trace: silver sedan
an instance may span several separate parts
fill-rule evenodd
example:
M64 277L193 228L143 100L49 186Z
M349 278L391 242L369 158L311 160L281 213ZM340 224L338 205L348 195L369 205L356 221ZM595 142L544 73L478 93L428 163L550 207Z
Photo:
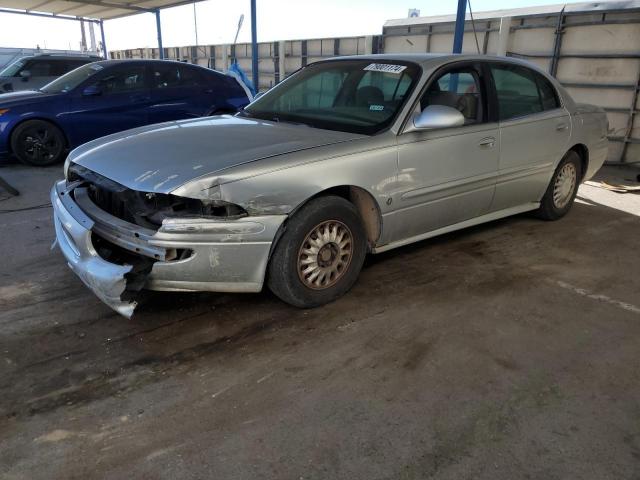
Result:
M57 241L71 268L99 298L125 316L132 316L140 289L175 291L259 292L265 284L282 300L299 307L315 307L337 299L352 287L368 253L377 253L431 237L529 210L546 220L560 219L571 209L579 183L589 178L602 166L607 154L607 119L601 108L576 103L555 80L532 65L518 60L485 56L377 55L332 59L308 65L253 102L239 114L168 123L134 129L87 143L71 152L65 165L65 178L51 189Z

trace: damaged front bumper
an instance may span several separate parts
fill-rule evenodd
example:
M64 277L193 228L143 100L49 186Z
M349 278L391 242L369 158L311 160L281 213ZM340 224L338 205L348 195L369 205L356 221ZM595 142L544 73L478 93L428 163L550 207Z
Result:
M259 292L262 288L272 243L286 215L246 217L235 219L195 218L179 218L165 220L159 230L151 230L125 221L106 212L93 203L84 189L74 184L67 186L66 181L59 181L52 189L51 193L57 242L70 267L87 286L105 303L122 315L130 318L137 304L132 293L142 288L153 290L178 291ZM97 243L105 242L126 254L127 260L107 258ZM184 253L176 257L176 251Z

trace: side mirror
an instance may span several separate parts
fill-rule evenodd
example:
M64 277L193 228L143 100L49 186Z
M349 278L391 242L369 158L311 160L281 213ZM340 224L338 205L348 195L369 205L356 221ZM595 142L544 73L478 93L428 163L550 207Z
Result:
M411 123L405 131L406 132L437 129L455 127L464 125L465 119L461 112L454 108L442 105L432 105L427 107L420 113L414 116Z
M19 74L23 81L27 81L31 76L31 72L28 70L22 70Z
M102 94L102 90L96 85L90 85L92 86L87 86L82 92L83 97L84 96L98 96Z

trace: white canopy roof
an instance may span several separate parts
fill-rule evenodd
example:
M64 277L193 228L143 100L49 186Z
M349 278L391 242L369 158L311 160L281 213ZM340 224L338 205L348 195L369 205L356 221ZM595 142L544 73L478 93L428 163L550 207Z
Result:
M139 0L135 1L129 0L0 0L0 9L13 9L19 11L63 16L87 18L99 20L107 20L126 16L138 13L153 12L159 9L193 3L193 0Z

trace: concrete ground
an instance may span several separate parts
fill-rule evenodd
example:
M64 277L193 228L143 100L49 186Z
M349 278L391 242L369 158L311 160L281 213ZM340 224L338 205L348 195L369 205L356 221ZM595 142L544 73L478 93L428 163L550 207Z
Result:
M20 198L0 197L0 244L4 254L0 268L0 479L367 479L638 479L640 470L640 194L616 194L593 186L582 186L575 208L560 222L543 222L523 215L427 241L369 259L354 290L336 303L307 312L286 306L269 294L237 295L148 293L132 321L122 318L100 303L66 267L60 253L49 249L53 236L47 190L62 170L8 166L0 173L24 193ZM634 179L637 172L608 170L603 174Z

